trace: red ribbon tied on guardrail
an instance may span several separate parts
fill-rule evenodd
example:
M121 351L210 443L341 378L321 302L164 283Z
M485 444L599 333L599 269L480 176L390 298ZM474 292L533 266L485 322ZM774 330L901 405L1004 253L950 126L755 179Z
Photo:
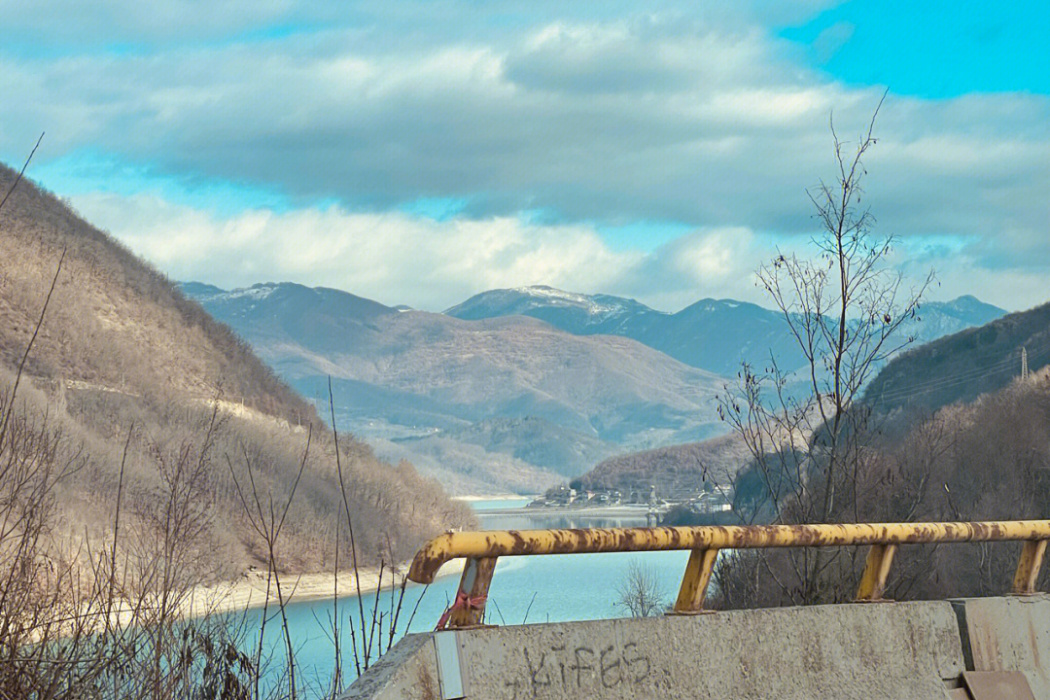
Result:
M440 630L445 628L454 610L482 610L488 597L486 596L469 597L464 591L459 591L454 602L443 614L439 620L435 629Z

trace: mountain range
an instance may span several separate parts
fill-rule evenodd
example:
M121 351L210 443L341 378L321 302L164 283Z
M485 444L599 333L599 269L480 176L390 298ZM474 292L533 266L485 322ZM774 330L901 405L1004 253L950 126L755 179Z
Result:
M229 291L198 283L184 283L181 289L249 341L263 359L327 415L328 377L332 377L336 421L368 439L385 459L409 459L457 493L532 492L586 471L596 463L614 455L703 440L726 430L717 418L715 397L742 361L761 363L773 350L782 364L795 368L802 358L785 335L783 319L777 312L734 300L702 300L674 314L658 311L631 299L605 295L583 295L541 286L484 292L440 314L387 306L339 290L270 283ZM906 331L921 338L955 331L1005 312L967 296L949 303L930 303Z
M601 294L589 295L570 293L544 286L485 291L445 311L447 315L467 320L477 320L517 315L537 318L567 332L578 335L609 334L631 338L660 351L688 365L726 376L735 375L743 361L758 367L768 365L771 352L784 372L792 372L807 363L796 343L785 331L782 313L753 304L727 299L702 299L675 313L655 310L635 300ZM902 337L912 337L914 346L974 326L978 326L1005 315L1006 311L968 295L948 302L930 302L923 304L917 317L904 322L899 332Z
M877 426L883 447L909 439L929 448L929 435L945 436L943 425L955 431L992 434L1002 429L977 425L971 417L980 414L984 423L994 422L995 405L1006 404L1016 411L1015 401L1035 403L1034 416L1025 415L1021 422L1038 423L1050 365L1050 303L1014 313L939 338L901 353L887 363L868 385L861 400L872 412L870 420ZM738 468L749 457L741 439L735 435L725 435L713 439L613 457L597 464L594 469L573 481L582 488L638 489L652 483L663 493L670 493L684 484L696 490L706 480L715 481ZM967 297L947 305L957 311L983 308ZM996 434L994 438L999 449L1017 452L1008 437ZM990 438L968 438L981 444ZM955 319L974 318L957 312ZM1020 381L1027 370L1029 382ZM1000 422L1009 422L1015 418L1002 417ZM929 434L921 438L924 424Z
M466 321L442 314L391 308L341 291L286 284L261 285L228 292L189 283L182 288L216 317L240 332L278 373L321 407L327 407L327 377L332 377L337 421L369 439L387 458L407 458L441 479L447 487L462 492L505 490L533 491L581 472L597 460L620 451L698 439L720 432L713 397L723 381L717 375L690 367L633 339L607 335L577 336L536 319L513 317Z

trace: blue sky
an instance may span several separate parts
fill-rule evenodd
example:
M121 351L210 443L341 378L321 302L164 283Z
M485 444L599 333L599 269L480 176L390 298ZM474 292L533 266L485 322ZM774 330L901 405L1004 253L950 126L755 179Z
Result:
M815 225L805 190L834 175L830 117L847 141L862 131L884 91L887 95L875 128L880 141L867 160L866 202L878 220L877 233L898 237L892 262L911 277L937 270L936 300L970 293L1009 309L1027 308L1050 298L1050 11L1038 3L776 2L589 2L444 0L372 3L281 0L230 0L203 14L190 0L0 1L0 90L11 98L0 109L0 160L19 165L41 131L48 132L29 174L171 276L229 287L279 279L340 288L385 302L441 310L483 289L534 284L630 296L671 311L707 295L764 302L752 271L777 250L808 252Z
M1031 2L1000 3L970 0L915 2L900 0L843 3L819 13L802 24L781 28L778 35L806 46L808 60L836 79L858 86L876 84L889 86L895 94L931 99L945 99L973 93L1021 92L1050 95L1050 12L1045 3Z

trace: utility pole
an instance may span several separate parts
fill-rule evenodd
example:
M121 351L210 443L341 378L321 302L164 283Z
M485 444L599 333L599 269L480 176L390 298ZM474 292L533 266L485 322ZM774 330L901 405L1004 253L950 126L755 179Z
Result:
M1027 380L1028 376L1028 361L1026 347L1022 345L1021 352L1021 375L1022 381Z
M647 514L647 527L652 527L656 526L658 521L656 509L656 489L655 485L650 485L649 504L649 508Z

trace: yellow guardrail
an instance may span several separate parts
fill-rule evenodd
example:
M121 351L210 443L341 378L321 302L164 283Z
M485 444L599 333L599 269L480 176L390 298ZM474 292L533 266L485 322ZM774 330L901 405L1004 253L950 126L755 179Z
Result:
M407 577L417 583L431 583L444 562L457 558L467 559L455 602L439 623L439 627L463 628L481 624L491 578L499 556L686 550L691 552L673 612L679 614L697 614L701 611L719 549L851 546L871 545L856 598L863 601L880 601L895 552L900 544L1011 541L1024 541L1011 592L1017 595L1033 594L1050 535L1050 520L973 522L791 525L567 529L446 533L429 541L415 556Z

